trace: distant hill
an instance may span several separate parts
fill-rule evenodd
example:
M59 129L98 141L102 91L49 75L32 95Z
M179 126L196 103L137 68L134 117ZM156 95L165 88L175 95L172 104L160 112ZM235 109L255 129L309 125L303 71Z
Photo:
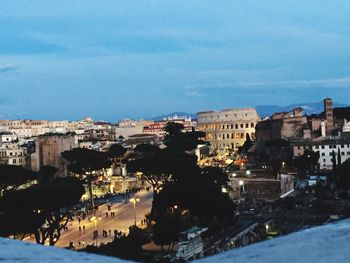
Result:
M300 107L304 109L304 111L307 115L318 114L324 111L323 101L318 101L320 102L313 102L293 104L288 105L284 106L272 105L259 105L255 107L260 116L263 117L271 116L273 114L277 112L287 112L295 108ZM167 114L161 115L155 117L149 118L147 118L151 120L158 121L162 120L165 118L171 117L175 115L180 116L189 116L193 119L197 118L196 114L192 113L184 112L175 112ZM336 108L340 108L349 107L350 105L333 102L333 107Z
M320 102L307 103L303 103L293 104L285 106L269 105L262 105L256 106L256 109L260 115L260 116L264 117L269 116L276 112L280 112L289 111L295 108L299 107L303 108L305 113L308 115L320 113L324 111L323 102L324 101L320 101ZM336 108L349 106L349 105L333 102L333 107Z
M162 120L166 118L172 117L176 115L180 117L186 116L187 117L191 117L193 119L197 119L196 114L183 112L174 112L172 113L161 115L154 117L150 118L151 120L158 121Z

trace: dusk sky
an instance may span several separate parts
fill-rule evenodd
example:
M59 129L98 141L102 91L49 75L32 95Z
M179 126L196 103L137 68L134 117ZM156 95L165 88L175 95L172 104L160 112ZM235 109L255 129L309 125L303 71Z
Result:
M350 1L294 0L273 1L267 0L244 1L168 0L91 1L57 0L0 0L0 118L65 119L80 119L88 115L98 120L115 121L122 118L145 118L176 111L191 112L214 109L244 107L269 104L286 105L291 103L319 101L329 95L336 102L350 104Z

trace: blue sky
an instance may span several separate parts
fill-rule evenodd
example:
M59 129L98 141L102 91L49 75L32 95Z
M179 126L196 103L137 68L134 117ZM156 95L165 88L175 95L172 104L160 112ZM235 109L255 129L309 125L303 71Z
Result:
M93 1L56 0L0 0L0 118L75 119L91 116L95 119L114 121L124 117L143 118L175 111L195 112L204 110L251 106L269 104L284 105L292 103L319 101L328 96L341 103L350 103L350 1L294 0L275 1L269 0L236 1L147 0L130 1L108 0Z

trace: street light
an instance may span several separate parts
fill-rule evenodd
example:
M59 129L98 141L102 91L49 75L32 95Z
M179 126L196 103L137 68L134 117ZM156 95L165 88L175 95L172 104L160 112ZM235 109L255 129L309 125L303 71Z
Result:
M243 180L239 180L239 198L241 198L241 193L244 192L244 181Z
M133 203L134 211L134 221L135 227L137 225L136 222L136 203L140 201L140 199L138 198L131 198L130 201L131 202Z
M266 231L267 234L269 230L269 225L267 224L265 225Z
M94 226L96 229L97 225L97 220L101 220L102 218L101 217L97 218L98 217L94 216L89 220L92 222L94 222Z

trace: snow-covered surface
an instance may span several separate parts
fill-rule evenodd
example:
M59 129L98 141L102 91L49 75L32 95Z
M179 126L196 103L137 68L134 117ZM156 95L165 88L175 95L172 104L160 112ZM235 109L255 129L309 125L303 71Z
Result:
M232 263L230 262L251 263L259 263L263 262L274 263L327 263L331 262L342 263L346 263L350 262L350 220L345 220L333 224L329 224L318 227L308 229L282 237L268 241L254 244L240 249L233 250L197 261L202 263L209 262Z
M12 262L35 263L48 262L53 263L57 262L78 263L82 262L87 263L123 263L130 262L111 257L101 256L93 254L71 251L70 250L53 247L38 245L20 241L0 238L0 262Z
M233 250L197 261L201 263L209 262L232 263L230 262L251 263L265 262L272 263L293 263L297 262L304 263L326 263L331 262L344 263L350 262L350 220L344 220L337 223L325 225L318 227L307 229L293 234L268 241L254 244L240 249ZM12 240L0 238L0 262L24 262L28 263L47 262L71 262L76 263L83 262L87 263L91 262L98 263L115 263L128 262L115 258L107 257L90 254L76 252L58 248L43 246Z

